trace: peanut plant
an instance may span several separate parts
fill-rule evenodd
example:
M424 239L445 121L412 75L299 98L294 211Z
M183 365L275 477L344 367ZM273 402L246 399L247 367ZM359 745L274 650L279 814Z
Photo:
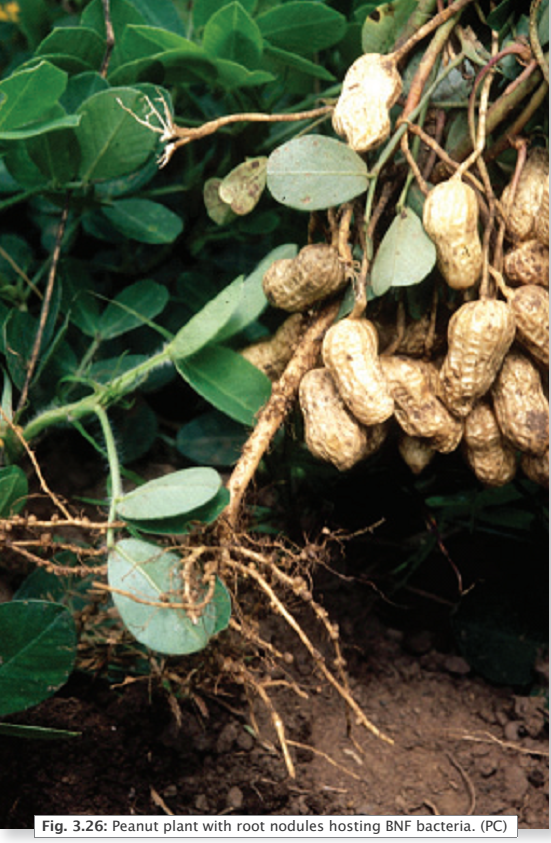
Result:
M45 584L25 587L0 609L0 716L33 705L65 682L76 657L75 615L88 595L112 600L125 627L145 649L170 656L198 653L225 629L253 635L231 610L240 597L234 583L248 581L284 617L313 657L317 652L279 594L292 594L310 606L335 647L337 669L319 667L367 728L384 739L349 695L336 631L313 598L305 575L290 576L293 554L275 545L261 552L241 538L247 488L300 396L306 445L315 457L345 471L394 442L415 475L423 471L435 455L466 447L466 459L483 486L501 486L523 471L522 483L546 483L544 446L510 435L498 372L515 340L541 393L540 435L547 410L540 375L546 339L542 299L548 300L543 271L507 272L509 253L537 239L541 267L548 256L548 233L539 231L548 171L538 173L533 189L523 187L530 154L542 157L548 134L545 101L548 89L548 1L534 0L528 13L506 0L497 5L456 0L440 11L432 0L398 0L392 4L263 0L99 0L34 4L22 2L0 5L0 299L2 372L0 502L3 548L53 578L82 578L82 588L47 601ZM33 449L49 432L64 426L78 430L109 465L107 519L93 524L62 502L42 477ZM165 435L148 400L181 380L203 409L180 427L173 443L187 467L124 490L129 466ZM43 522L32 516L23 462L29 459L56 512ZM486 448L468 414L498 396ZM511 454L508 472L479 469L472 451ZM518 190L528 197L523 234L512 221ZM460 328L475 312L506 311L501 329L489 318ZM68 525L89 535L82 547L62 537ZM274 341L291 312L294 326L283 342ZM538 307L521 309L522 290L529 290ZM256 684L242 664L241 681ZM291 773L284 734L278 734Z

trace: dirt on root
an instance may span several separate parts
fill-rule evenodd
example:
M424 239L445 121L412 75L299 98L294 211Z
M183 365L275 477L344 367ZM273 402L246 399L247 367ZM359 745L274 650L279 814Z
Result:
M515 694L510 687L495 687L468 673L468 666L458 655L438 649L427 630L408 634L386 626L371 614L361 640L344 648L349 659L350 689L372 723L394 741L393 746L348 721L342 699L320 677L309 658L296 650L291 672L274 672L271 696L283 721L297 777L290 777L266 708L259 702L253 708L260 735L251 728L251 708L239 686L182 705L183 718L179 727L167 699L151 691L146 680L118 688L76 673L65 688L53 698L10 721L79 731L78 737L62 741L31 741L0 736L0 815L4 828L33 828L33 814L213 815L233 813L243 815L462 815L466 814L519 815L519 828L548 828L548 743L542 697ZM263 633L285 649L294 646L279 618L267 618ZM301 692L299 697L287 683L292 679Z

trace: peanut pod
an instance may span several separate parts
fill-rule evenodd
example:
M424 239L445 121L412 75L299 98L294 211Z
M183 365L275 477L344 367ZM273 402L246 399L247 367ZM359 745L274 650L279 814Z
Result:
M394 402L391 396L380 365L378 355L378 337L376 329L369 320L343 319L330 327L325 336L322 347L323 362L331 374L343 401L359 422L368 426L380 423L391 417L394 411Z
M332 120L334 129L337 134L344 137L351 148L357 152L366 152L378 146L389 136L391 125L389 113L390 109L397 101L402 91L402 81L392 56L370 53L359 57L347 71L340 96L334 110Z
M448 411L436 395L432 387L431 372L428 365L420 360L395 355L380 357L381 365L395 404L395 417L406 434L430 440L431 446L436 450L447 452L456 448L461 437L462 425Z
M514 197L512 195L512 184L507 185L501 196L501 204L504 211L508 236L514 241L528 240L536 235L536 226L539 216L546 213L548 219L549 162L547 153L544 149L536 148L531 152L519 177ZM548 241L548 230L545 238L545 223L541 220L537 228L540 233L538 238L543 237L543 242Z
M384 425L377 425L371 428L364 427L355 419L345 406L329 371L325 368L311 369L302 379L299 389L299 401L304 419L304 434L307 447L314 457L331 463L341 471L346 470L378 449L385 438L386 430Z
M252 344L240 350L240 354L246 359L262 371L273 381L278 380L293 355L301 336L303 328L303 316L297 313L290 316L285 320L272 337Z
M464 447L466 459L477 477L485 486L496 487L504 485L512 481L516 473L516 457L514 449L507 441L502 434L492 407L488 401L482 400L475 405L465 420L464 439Z
M520 464L525 475L531 480L539 485L545 487L549 487L549 448L545 452L540 455L534 455L526 453L522 454Z
M432 189L425 201L423 211L423 226L436 248L438 266L447 284L453 289L465 289L473 286L479 279L482 269L482 250L478 230L478 203L474 190L456 177L439 184Z
M453 315L448 326L448 352L440 369L438 393L451 413L459 417L467 416L476 401L486 393L492 384L505 356L513 341L515 334L515 321L509 305L500 301L481 300L463 304Z
M516 323L516 337L519 342L536 362L546 369L549 365L549 293L539 286L529 285L516 290L509 301Z
M536 239L531 239L520 243L511 249L506 255L504 261L504 271L509 283L515 286L523 284L528 285L535 284L549 288L549 248Z
M542 197L538 214L537 215L535 225L535 235L538 241L549 249L549 180L547 177L544 181Z
M291 312L305 311L314 304L338 292L346 283L345 269L335 249L327 244L312 244L303 248L295 258L277 260L269 268L263 278L263 287L265 295L273 306Z
M540 375L535 365L523 354L511 351L506 357L492 387L492 395L494 410L500 429L509 442L521 451L536 455L542 455L548 447L549 427L549 404L544 394Z

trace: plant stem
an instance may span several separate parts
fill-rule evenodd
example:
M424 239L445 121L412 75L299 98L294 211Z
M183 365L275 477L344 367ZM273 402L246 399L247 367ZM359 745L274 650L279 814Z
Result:
M531 94L542 82L542 77L536 61L530 63L500 97L493 104L489 109L486 121L486 135L491 135L499 124L503 122L512 110L519 106L521 102ZM449 152L450 157L457 161L462 161L472 150L472 145L470 137L465 135L457 146Z
M429 101L432 94L438 86L449 74L454 69L461 64L465 56L461 53L452 61L447 66L438 76L434 82L428 87L419 103L409 116L409 120L412 121L417 118L425 106ZM407 129L407 123L403 123L396 130L379 157L376 164L369 174L372 178L377 177L386 163L394 154L403 134Z
M549 85L549 70L548 63L545 59L540 41L539 40L537 20L537 10L541 3L541 0L532 0L530 11L530 22L529 26L530 40L531 47L547 85Z
M105 442L110 473L111 483L111 494L108 521L110 525L115 521L116 513L116 502L122 495L122 485L119 461L112 429L106 412L99 404L93 409L100 422ZM112 548L115 544L114 527L109 527L106 534L106 543L108 548Z
M436 5L436 0L418 0L418 5L414 12L412 13L395 44L393 49L397 49L402 45L407 42L410 37L433 16Z
M49 313L50 305L55 283L58 265L70 207L70 193L68 191L58 227L53 255L40 315L39 323L27 369L25 380L18 404L17 413L25 406L31 382L38 360L45 328Z
M115 35L111 19L110 0L102 0L104 19L106 34L106 42L105 51L100 70L100 75L105 78L107 77L108 68L110 60L115 44Z
M544 102L549 90L548 82L542 81L540 86L533 95L525 108L508 128L507 132L499 138L493 146L491 146L485 157L488 162L496 158L511 145L511 140L518 136L538 109Z
M366 227L368 226L375 194L378 176L389 159L393 156L402 137L408 128L408 122L403 122L396 130L381 153L374 167L369 173L370 181L364 215ZM462 52L452 61L447 66L437 77L433 83L428 87L417 106L411 112L408 119L411 121L417 118L423 111L429 102L432 94L437 87L448 75L454 69L461 64L464 59Z
M414 32L408 40L396 49L392 54L397 64L412 50L414 46L426 37L436 29L447 23L450 18L458 13L473 0L455 0L449 6L440 12Z
M50 408L40 413L23 428L23 436L27 442L32 440L45 430L54 425L70 422L74 419L80 419L95 413L97 407L105 408L136 388L152 370L170 361L168 345L162 351L116 378L106 385L98 386L95 392L75 402L59 407Z

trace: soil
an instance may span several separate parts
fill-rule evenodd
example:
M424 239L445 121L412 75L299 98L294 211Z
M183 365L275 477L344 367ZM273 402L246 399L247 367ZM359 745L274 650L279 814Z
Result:
M253 706L261 736L254 737L248 704L238 686L219 697L204 696L182 706L183 719L179 726L167 699L151 693L145 681L118 688L76 673L62 691L26 714L8 719L17 722L78 731L80 736L64 741L37 742L1 737L0 814L5 828L33 828L33 814L216 815L231 813L247 815L518 815L520 829L548 828L548 741L541 697L514 694L510 687L496 687L468 673L468 666L460 656L435 650L430 632L408 634L384 626L373 615L365 628L361 647L355 641L350 668L350 689L371 721L395 742L392 746L355 725L350 735L342 701L316 674L309 660L296 654L294 669L286 678L294 678L309 699L300 698L287 687L272 693L290 742L297 777L290 778L267 712L260 703ZM271 619L272 639L284 644L288 635L279 622Z
M339 624L350 692L373 724L394 743L387 742L352 722L341 697L329 686L282 618L265 611L259 621L259 634L286 655L282 667L254 664L284 725L294 776L281 751L269 709L234 681L196 688L177 702L146 676L118 685L107 681L105 673L76 671L57 695L28 711L6 718L9 722L76 731L78 736L64 740L36 741L0 736L0 819L4 829L32 828L34 814L159 815L441 815L518 815L520 829L548 829L548 721L545 699L537 682L522 687L491 683L475 673L458 651L442 614L431 617L423 602L419 611L408 613L408 622L354 580L323 568L317 573L315 595ZM334 657L304 605L292 609L327 661ZM86 485L63 462L69 483ZM540 682L545 685L545 666L540 664Z

